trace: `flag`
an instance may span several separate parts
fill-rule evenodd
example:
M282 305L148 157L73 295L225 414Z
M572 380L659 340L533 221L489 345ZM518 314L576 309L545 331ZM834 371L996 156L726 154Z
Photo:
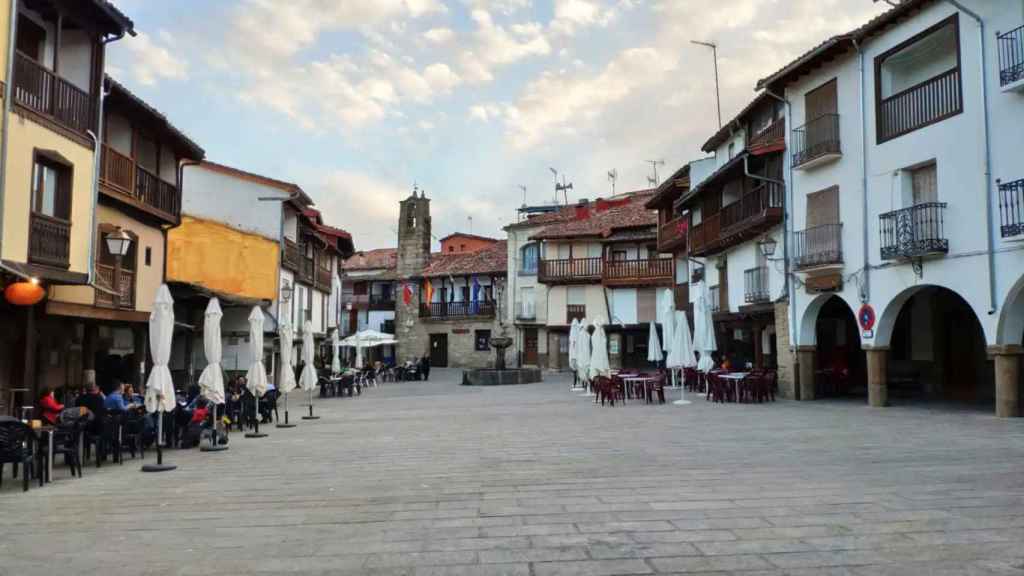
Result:
M426 303L431 303L433 299L432 297L434 290L431 281L428 279L426 279L424 285L424 294Z
M403 288L403 301L406 306L410 305L412 301L413 292L411 287L407 282Z
M479 301L481 286L477 277L473 277L472 294L472 313L477 314L479 311Z

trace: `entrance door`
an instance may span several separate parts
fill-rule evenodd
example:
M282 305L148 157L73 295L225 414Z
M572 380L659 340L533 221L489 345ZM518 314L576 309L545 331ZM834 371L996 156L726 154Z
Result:
M538 332L536 328L525 328L524 333L523 358L523 363L527 365L537 365L538 359Z
M448 363L448 347L447 334L430 334L430 361L432 367L447 367Z

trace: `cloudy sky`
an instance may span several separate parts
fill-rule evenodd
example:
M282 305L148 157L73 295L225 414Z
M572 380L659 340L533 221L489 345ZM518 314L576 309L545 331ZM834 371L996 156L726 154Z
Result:
M109 51L108 71L161 110L207 150L209 159L300 184L314 198L330 223L352 230L358 250L394 245L398 200L407 196L415 182L433 199L434 233L439 237L457 230L499 236L525 198L531 205L554 200L551 166L566 174L575 187L569 199L610 194L609 169L619 172L617 191L646 188L652 160L664 159L659 176L698 156L700 146L716 128L711 50L692 45L690 39L718 42L723 115L727 119L753 97L754 82L831 34L850 30L881 10L872 0L220 0L114 0L135 22L140 36L115 43Z

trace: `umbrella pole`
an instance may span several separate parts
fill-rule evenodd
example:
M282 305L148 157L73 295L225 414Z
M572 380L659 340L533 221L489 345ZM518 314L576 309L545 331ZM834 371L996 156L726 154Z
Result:
M288 394L287 391L284 395L284 403L285 423L279 423L275 426L278 428L292 428L297 425L289 423L288 400Z
M684 383L681 378L680 387L680 393L681 391L680 399L672 403L675 405L688 405L692 403L685 399L685 381ZM675 377L675 369L673 369L673 380Z
M166 465L162 463L163 420L164 418L164 413L158 409L157 413L158 417L157 443L156 447L157 453L157 463L143 465L141 469L144 472L160 472L173 470L178 467L174 465Z
M314 416L313 411L313 391L311 387L308 391L309 409L309 416L303 416L302 419L307 420L312 420L319 419L319 416Z
M217 409L219 405L214 405L211 414L211 445L207 446L201 446L199 451L210 452L223 451L228 449L228 445L220 445L217 430Z
M254 432L244 434L246 438L262 438L268 435L265 433L260 433L259 429L260 419L261 417L259 407L259 396L254 393L255 403L254 426Z

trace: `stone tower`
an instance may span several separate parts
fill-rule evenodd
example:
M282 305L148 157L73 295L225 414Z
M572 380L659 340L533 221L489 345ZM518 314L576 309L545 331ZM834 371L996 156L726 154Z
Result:
M396 319L397 357L398 362L416 358L428 353L429 344L427 335L419 320L420 293L419 286L419 278L430 259L432 237L431 232L430 201L422 191L418 194L415 188L411 196L400 202L400 211L398 227L397 278ZM410 302L406 303L407 288L411 293Z

